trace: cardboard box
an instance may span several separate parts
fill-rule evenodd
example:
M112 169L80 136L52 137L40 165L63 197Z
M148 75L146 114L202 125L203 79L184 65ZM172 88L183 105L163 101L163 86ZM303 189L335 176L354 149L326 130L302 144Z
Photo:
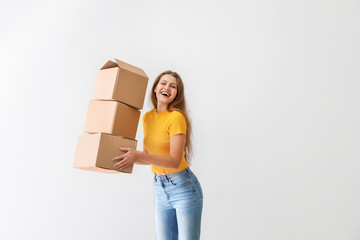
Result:
M90 100L89 103L87 115L86 117L84 131L88 133L106 133L118 136L121 136L133 139L135 139L136 134L140 115L140 111L136 109L126 105L120 102L114 101L104 101Z
M109 61L99 70L97 78L93 95L93 100L114 100L122 102L133 107L137 109L142 109L146 92L147 85L148 81L148 77L145 72L141 69L121 61L115 58L116 62Z
M137 144L136 140L128 139L123 137L117 136L102 133L92 134L80 136L79 135L75 154L74 167L76 168L85 170L98 171L106 173L116 173L121 172L128 173L132 173L133 165L131 165L121 170L119 169L114 169L113 166L117 161L111 161L115 157L124 154L125 152L119 150L119 147L128 147L136 149Z

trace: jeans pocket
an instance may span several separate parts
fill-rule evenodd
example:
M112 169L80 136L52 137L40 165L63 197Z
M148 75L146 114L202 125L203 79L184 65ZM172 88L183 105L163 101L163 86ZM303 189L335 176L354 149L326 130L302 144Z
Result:
M191 184L191 180L189 176L186 174L183 175L174 177L174 178L169 179L169 182L174 186L180 187L184 186L189 185Z

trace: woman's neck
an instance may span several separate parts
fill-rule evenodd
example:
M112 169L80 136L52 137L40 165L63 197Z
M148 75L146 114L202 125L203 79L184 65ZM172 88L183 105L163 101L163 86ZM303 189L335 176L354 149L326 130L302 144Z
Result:
M159 103L157 105L157 113L160 113L168 110L168 105Z

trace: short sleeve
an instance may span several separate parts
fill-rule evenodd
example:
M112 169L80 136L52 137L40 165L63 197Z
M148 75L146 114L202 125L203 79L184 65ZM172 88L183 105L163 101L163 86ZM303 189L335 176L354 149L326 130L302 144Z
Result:
M172 136L179 134L186 134L187 127L185 117L179 112L174 110L172 113L170 121L168 131L169 129L169 135Z

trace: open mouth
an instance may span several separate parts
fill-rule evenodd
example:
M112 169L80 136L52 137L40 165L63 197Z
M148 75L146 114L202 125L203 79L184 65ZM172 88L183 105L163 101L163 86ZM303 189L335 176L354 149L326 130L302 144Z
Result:
M165 96L169 97L170 95L166 92L161 92L162 95Z

